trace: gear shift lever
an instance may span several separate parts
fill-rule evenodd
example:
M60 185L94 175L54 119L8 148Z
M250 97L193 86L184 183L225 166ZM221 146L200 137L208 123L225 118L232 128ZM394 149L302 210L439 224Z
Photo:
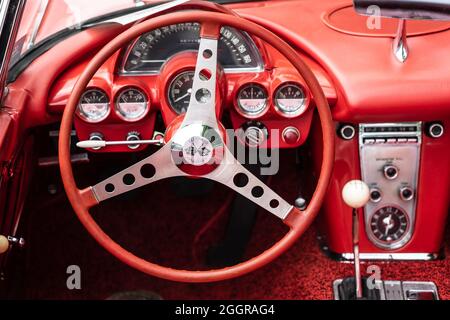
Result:
M356 291L356 295L357 299L362 298L363 294L360 268L359 251L359 220L358 209L366 205L369 200L370 194L368 186L363 181L357 180L352 180L347 183L344 187L342 191L342 197L344 201L349 207L353 208L352 217L352 238L353 242L354 262L355 275Z

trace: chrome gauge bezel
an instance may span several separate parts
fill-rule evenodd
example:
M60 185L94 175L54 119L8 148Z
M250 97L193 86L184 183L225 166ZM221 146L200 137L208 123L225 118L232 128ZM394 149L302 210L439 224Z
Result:
M252 82L251 83L247 83L240 87L237 92L235 97L235 101L237 108L238 113L247 118L252 119L259 118L265 114L269 109L269 94L267 88L261 84ZM253 86L263 90L265 96L265 100L264 105L260 110L256 112L252 112L245 109L242 105L242 103L240 98L241 92Z
M110 98L107 93L103 90L99 88L95 87L91 87L93 88L88 88L82 95L78 104L77 108L76 113L80 118L86 122L91 123L99 123L103 121L110 115L111 111L111 102ZM88 114L81 107L82 103L81 103L84 97L91 92L97 92L107 98L107 108L106 113L101 116L100 118L96 119L90 118Z
M275 110L281 115L285 117L290 118L297 117L303 114L307 111L309 103L309 97L307 92L304 87L300 84L296 82L286 82L278 86L273 95L273 101ZM293 111L289 111L284 108L280 106L278 96L280 91L288 87L292 87L293 86L300 90L303 94L303 101L297 110Z
M145 91L138 87L134 86L127 86L119 91L115 99L115 112L119 118L120 118L125 121L130 122L136 122L142 120L148 113L150 109L150 100L148 96L145 92ZM138 117L132 118L127 117L123 112L121 107L120 106L120 98L127 92L131 90L138 91L145 99L145 109L142 114L141 113Z

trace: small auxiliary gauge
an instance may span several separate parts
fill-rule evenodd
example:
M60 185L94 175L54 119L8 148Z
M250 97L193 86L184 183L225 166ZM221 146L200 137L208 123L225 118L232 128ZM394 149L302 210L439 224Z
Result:
M258 116L262 114L267 109L268 103L268 97L266 89L260 85L256 84L249 84L240 89L237 98L237 103L240 110L244 115L252 117Z
M303 88L296 84L288 83L290 84L285 84L279 87L276 92L274 98L275 105L278 110L285 115L290 117L297 116L303 113L306 109L306 102L307 98Z
M140 89L134 88L128 88L121 92L118 97L116 103L116 111L119 116L125 120L130 121L137 121L143 118L146 114L149 108L149 105L147 97Z
M89 89L82 94L77 110L77 114L85 121L93 123L97 123L105 119L109 115L110 111L110 103L109 99L107 95L104 91L94 88L96 89Z

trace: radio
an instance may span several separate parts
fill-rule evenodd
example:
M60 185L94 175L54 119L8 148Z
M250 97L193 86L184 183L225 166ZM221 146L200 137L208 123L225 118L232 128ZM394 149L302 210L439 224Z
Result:
M408 123L359 124L359 141L361 172L363 181L367 183L370 189L370 200L364 209L364 219L366 233L371 242L378 247L387 250L393 250L403 247L411 238L414 232L414 228L417 198L417 186L420 161L420 151L422 139L422 124L419 122Z

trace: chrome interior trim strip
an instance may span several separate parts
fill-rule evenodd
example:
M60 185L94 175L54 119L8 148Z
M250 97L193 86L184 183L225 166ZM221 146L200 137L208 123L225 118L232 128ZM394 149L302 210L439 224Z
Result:
M42 0L40 4L40 6L37 13L31 35L30 37L26 48L29 50L35 45L35 41L39 30L46 11L49 3L49 0Z

